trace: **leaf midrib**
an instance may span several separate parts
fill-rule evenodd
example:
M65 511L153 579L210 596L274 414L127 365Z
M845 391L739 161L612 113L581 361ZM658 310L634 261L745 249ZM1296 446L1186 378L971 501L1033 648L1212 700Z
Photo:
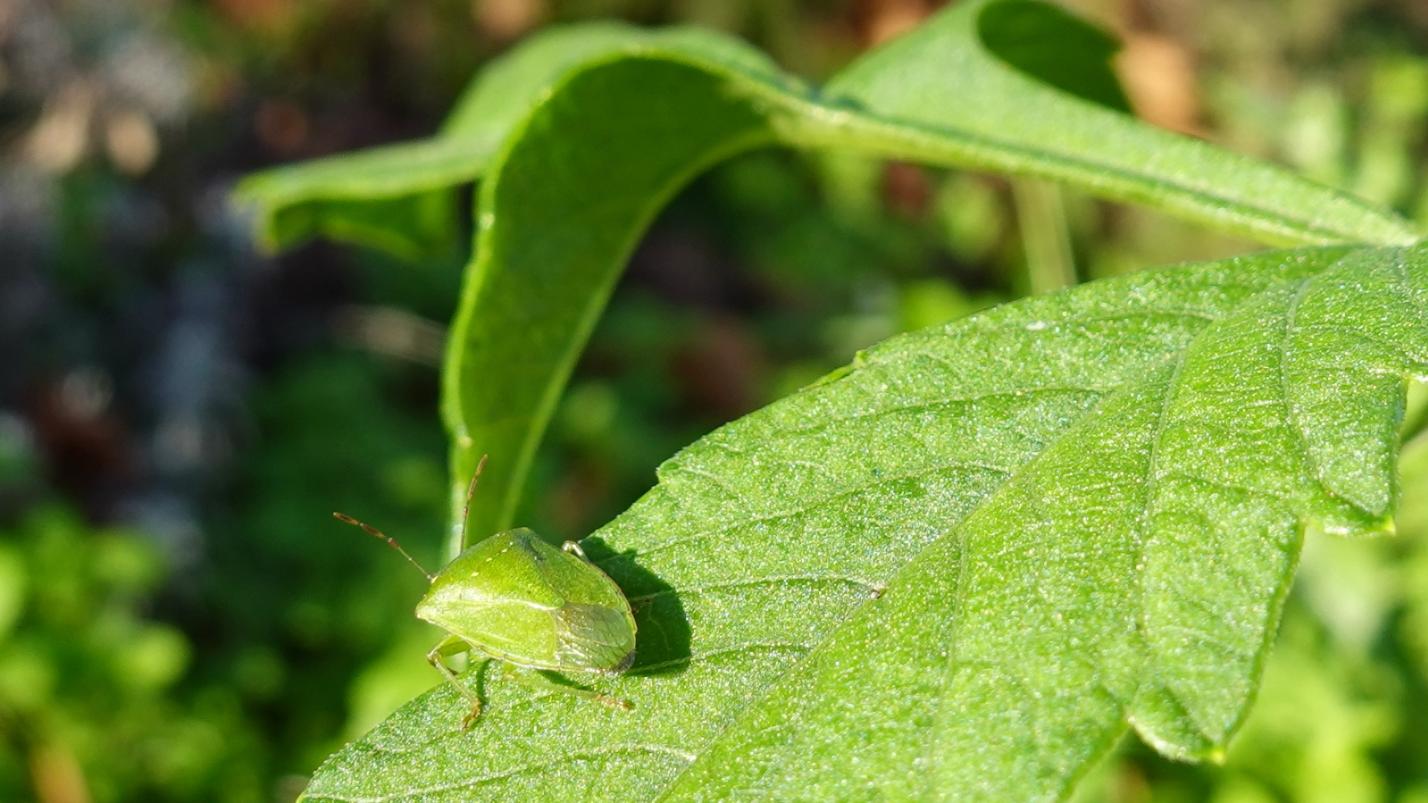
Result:
M813 149L842 145L860 151L906 159L910 152L875 143L884 136L922 145L924 155L950 156L952 161L999 165L1013 173L1031 173L1023 167L1011 164L997 152L1012 153L1041 166L1061 167L1114 198L1117 185L1098 179L1108 173L1153 195L1165 186L1198 200L1207 208L1199 213L1211 218L1211 207L1223 212L1239 208L1259 216L1262 222L1276 222L1286 236L1282 244L1331 244L1354 240L1357 236L1308 219L1284 214L1164 176L1157 181L1131 170L1028 146L947 124L932 124L903 120L873 111L860 104L857 109L835 106L771 81L718 62L660 46L651 46L633 55L625 52L582 63L577 72L632 57L679 63L747 82L750 94L790 113L787 120L771 114L770 123L779 133L783 145ZM1334 194L1340 200L1397 225L1403 232L1402 245L1411 242L1419 236L1402 220L1389 215L1347 192L1300 177L1295 177ZM1100 113L1101 109L1072 95L1014 75L1031 87L1083 105L1087 114ZM1003 61L983 51L987 61L1004 74L1010 71ZM1251 223L1248 228L1260 234L1269 234ZM961 151L946 139L960 141ZM1066 181L1047 170L1054 180ZM837 87L837 78L826 86ZM1315 235L1312 239L1293 234Z
M1014 174L1045 177L1063 184L1073 179L1111 199L1150 201L1167 194L1194 198L1202 208L1184 208L1196 218L1230 223L1234 228L1272 245L1326 245L1353 241L1363 236L1304 218L1260 207L1250 202L1162 176L1154 179L1130 169L1027 146L945 124L934 125L890 118L861 108L856 112L821 105L817 108L846 117L843 126L825 120L821 131L816 124L809 127L810 135L797 128L786 142L811 148L839 145L891 158L907 159L920 145L919 155L934 163L955 164L972 163ZM1384 223L1395 223L1403 236L1379 244L1409 244L1420 236L1401 222L1384 215L1382 211L1341 190L1299 177L1362 211L1381 217ZM902 142L870 145L863 137L869 134L900 138ZM1022 165L1003 156L1009 152L1025 160ZM1106 180L1107 175L1117 176L1122 184ZM1278 229L1278 237L1272 237L1271 225ZM1028 168L1028 164L1043 168L1040 172ZM1066 173L1057 175L1056 168L1063 168Z

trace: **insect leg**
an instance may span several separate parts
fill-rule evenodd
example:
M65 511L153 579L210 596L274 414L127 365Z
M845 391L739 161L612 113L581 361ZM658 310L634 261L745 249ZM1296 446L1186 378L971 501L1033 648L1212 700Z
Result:
M612 708L623 710L630 710L634 707L629 701L584 688L562 684L551 680L539 671L518 669L510 664L503 664L505 675L511 679L538 691L552 691L564 693L603 704Z
M471 704L471 710L462 720L462 730L469 729L481 715L482 704L479 695L458 680L456 673L442 660L443 656L454 655L471 650L469 643L454 636L448 636L432 648L427 655L427 660Z
M571 541L567 540L562 545L562 550L569 553L572 553L584 560L589 560L583 550L576 541Z

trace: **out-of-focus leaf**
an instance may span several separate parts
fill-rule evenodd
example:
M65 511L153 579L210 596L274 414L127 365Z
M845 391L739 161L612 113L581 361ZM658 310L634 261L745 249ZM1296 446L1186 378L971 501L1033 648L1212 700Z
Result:
M17 550L6 544L0 544L0 641L4 640L21 613L27 590L27 577L24 564Z
M516 122L565 70L592 56L614 49L637 34L637 30L617 23L590 23L545 31L490 64L475 77L437 136L274 168L247 177L238 188L237 197L256 206L260 238L270 249L290 246L316 234L371 247L413 260L451 243L455 235L455 187L478 179Z
M1403 569L1404 612L1400 624L1400 633L1424 685L1428 687L1428 435L1421 433L1405 445L1400 463L1404 491L1402 504L1397 521L1399 530L1410 544Z

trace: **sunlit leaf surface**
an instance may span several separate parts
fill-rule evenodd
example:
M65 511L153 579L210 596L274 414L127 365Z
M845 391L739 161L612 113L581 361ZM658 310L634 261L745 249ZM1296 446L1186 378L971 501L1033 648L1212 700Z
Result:
M1244 717L1306 531L1352 535L1384 530L1392 519L1398 426L1406 377L1428 375L1428 249L1336 248L1270 252L1223 262L1156 270L1017 302L941 327L894 338L861 355L846 372L709 434L663 465L656 489L587 541L587 550L620 584L638 611L640 659L629 675L592 684L635 703L626 713L483 673L489 709L475 729L461 733L462 702L447 688L427 693L324 764L306 793L312 800L452 799L1049 799L1060 797L1129 727L1168 755L1191 758L1217 755Z

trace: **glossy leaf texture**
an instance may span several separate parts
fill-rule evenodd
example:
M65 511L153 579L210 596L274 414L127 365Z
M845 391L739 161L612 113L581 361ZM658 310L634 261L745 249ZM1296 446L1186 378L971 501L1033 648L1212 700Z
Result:
M489 705L477 728L461 732L462 703L449 688L432 690L329 759L307 788L307 800L1057 799L1130 728L1166 755L1192 759L1220 755L1249 706L1305 534L1362 535L1391 529L1398 431L1407 379L1428 377L1428 248L1337 247L1262 253L1222 262L1159 269L1014 302L948 325L899 336L861 354L846 371L707 435L660 467L658 486L586 542L587 552L621 585L637 612L639 657L630 674L592 684L635 705L625 713L478 671Z
M1391 244L1415 239L1404 220L1286 172L1143 124L1115 109L1125 102L1106 63L1112 48L1103 34L1049 5L1018 0L984 0L959 4L915 32L867 55L819 92L780 72L749 48L717 35L686 30L634 34L622 47L566 71L515 130L481 186L476 250L452 332L444 378L443 413L453 439L451 510L459 512L463 486L481 453L494 455L471 515L470 533L486 534L510 527L531 461L560 393L639 236L663 204L693 175L736 152L769 145L850 150L932 163L1031 175L1071 182L1109 197L1145 202L1199 220L1273 241L1316 243L1357 240Z

